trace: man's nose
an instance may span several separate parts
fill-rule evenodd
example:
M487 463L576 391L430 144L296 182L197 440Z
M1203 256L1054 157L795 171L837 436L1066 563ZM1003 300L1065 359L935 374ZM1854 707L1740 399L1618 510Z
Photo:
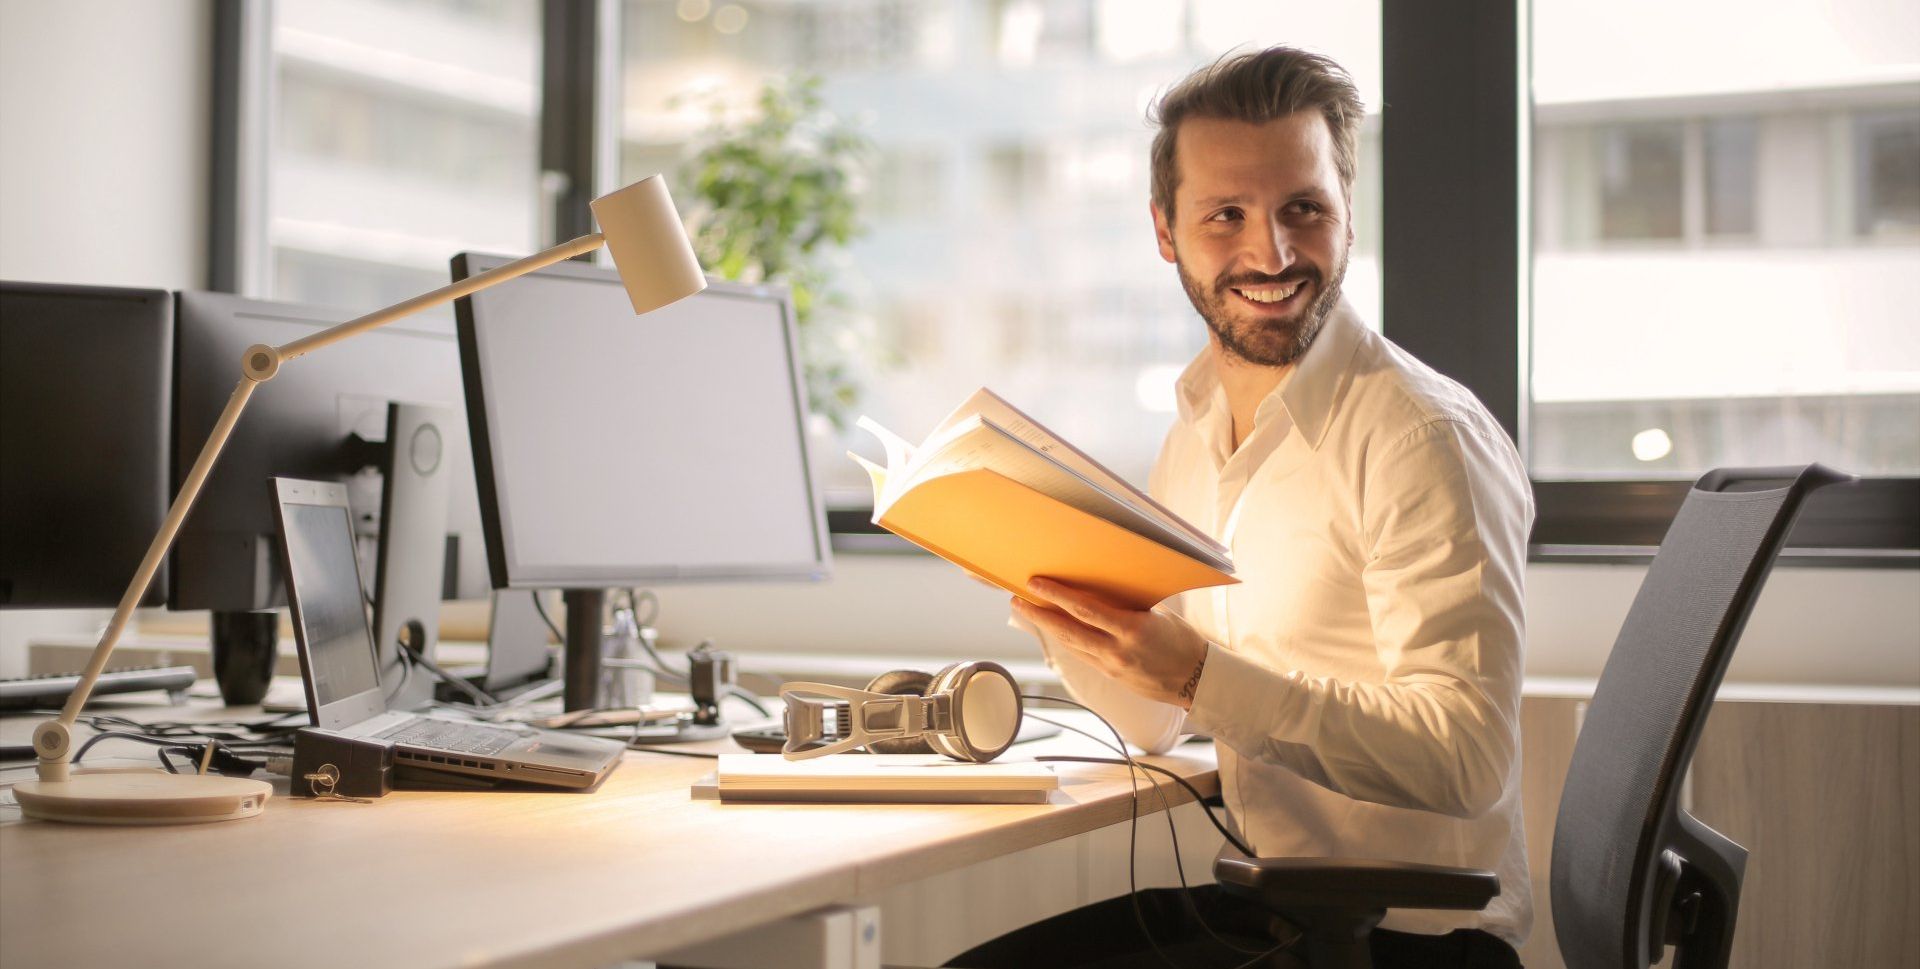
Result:
M1277 221L1269 221L1258 226L1257 230L1248 234L1248 243L1241 257L1247 269L1269 275L1278 275L1292 265L1296 258L1286 227Z

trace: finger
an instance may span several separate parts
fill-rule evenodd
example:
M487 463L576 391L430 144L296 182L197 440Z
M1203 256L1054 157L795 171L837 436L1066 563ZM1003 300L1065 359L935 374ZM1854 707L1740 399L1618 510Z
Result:
M1096 595L1052 579L1037 577L1029 582L1028 588L1034 594L1049 601L1076 619L1109 633L1121 632L1126 628L1129 611L1112 605Z
M1052 643L1068 646L1077 652L1090 655L1104 652L1111 644L1111 637L1101 630L1081 622L1072 616L1055 609L1038 606L1024 599L1014 598L1013 607L1019 616L1030 623Z

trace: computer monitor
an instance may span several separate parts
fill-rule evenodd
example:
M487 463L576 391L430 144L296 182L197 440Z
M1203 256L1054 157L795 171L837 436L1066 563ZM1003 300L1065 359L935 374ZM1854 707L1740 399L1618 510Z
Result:
M168 426L174 323L171 295L163 290L0 282L0 607L101 608L117 606L165 515L171 496L168 468ZM164 567L140 604L165 604Z
M360 552L382 595L401 589L427 635L412 644L430 657L437 618L421 606L421 581L387 566L431 561L441 578L427 580L427 607L437 607L437 598L479 598L487 595L484 542L467 448L457 348L450 323L416 318L391 325L308 355L256 390L183 526L172 553L170 599L173 609L213 609L216 647L257 651L265 646L241 641L272 638L272 624L246 621L245 613L286 603L272 510L265 484L273 476L343 482L350 495ZM221 293L185 292L177 294L172 456L174 490L196 458L240 376L241 354L253 343L283 345L351 318L347 311L248 299ZM395 402L429 412L437 404L451 416L438 422L438 458L447 475L439 501L408 505L432 521L392 530L381 527L396 484L380 471L394 459L387 438ZM410 625L394 609L379 609L382 659L391 673L399 658L392 630ZM412 547L397 557L382 537L397 529L414 541L443 537L425 556ZM416 705L431 696L424 679L414 693L394 699L397 707ZM412 432L400 447L403 466L413 471Z
M444 434L445 459L455 473L449 483L447 598L481 598L487 595L484 543L466 439L457 347L450 325L427 319L395 323L308 355L256 390L174 544L170 602L175 609L246 611L275 608L286 603L277 555L273 554L274 520L264 483L275 476L346 482L364 555L371 555L379 528L382 479L375 466L384 447L390 402L446 405L461 415ZM172 471L176 488L202 447L240 376L241 353L253 343L282 345L351 318L345 311L204 292L178 293Z
M791 301L783 289L714 282L702 293L637 318L614 271L570 261L456 301L456 314L473 457L493 587L567 589L566 705L570 710L591 706L599 683L600 608L605 589L676 581L817 580L829 575L831 555L824 514L805 443L806 401ZM504 264L507 257L463 253L453 261L456 281Z

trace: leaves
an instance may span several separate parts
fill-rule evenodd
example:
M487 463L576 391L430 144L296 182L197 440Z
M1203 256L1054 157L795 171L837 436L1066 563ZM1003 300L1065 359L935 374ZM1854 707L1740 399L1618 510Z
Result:
M754 118L729 126L718 101L712 105L713 119L683 170L680 183L693 188L694 249L705 270L733 281L785 283L792 291L812 409L843 429L861 391L850 355L857 346L843 313L820 313L821 308L844 309L847 301L832 289L823 261L863 233L856 177L871 149L866 137L829 111L820 93L822 82L816 75L769 82L758 94Z

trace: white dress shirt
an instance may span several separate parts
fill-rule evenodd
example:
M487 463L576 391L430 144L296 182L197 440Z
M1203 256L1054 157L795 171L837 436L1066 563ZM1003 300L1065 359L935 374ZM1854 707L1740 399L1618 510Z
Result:
M1502 892L1483 912L1391 910L1382 927L1427 935L1478 927L1519 945L1530 930L1532 910L1520 804L1519 711L1523 640L1522 576L1533 507L1527 475L1512 442L1472 394L1363 326L1343 302L1294 368L1259 406L1251 434L1234 450L1232 418L1209 345L1178 383L1179 418L1166 439L1149 487L1157 499L1231 548L1240 584L1185 593L1165 603L1211 642L1190 712L1129 693L1066 648L1041 644L1073 694L1111 719L1129 742L1149 752L1165 752L1185 733L1202 732L1216 739L1225 801L1241 832L1260 856L1386 859L1495 870Z

